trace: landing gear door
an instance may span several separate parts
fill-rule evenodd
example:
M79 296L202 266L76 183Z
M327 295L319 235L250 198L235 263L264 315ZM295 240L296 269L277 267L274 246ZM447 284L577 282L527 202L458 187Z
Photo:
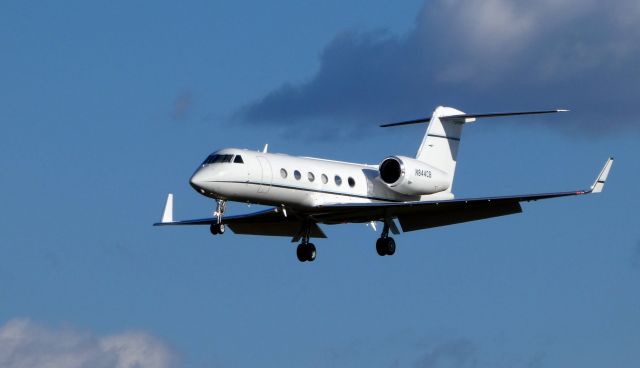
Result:
M260 184L258 188L258 193L268 193L272 182L272 169L270 164L267 158L263 156L256 156L261 170Z

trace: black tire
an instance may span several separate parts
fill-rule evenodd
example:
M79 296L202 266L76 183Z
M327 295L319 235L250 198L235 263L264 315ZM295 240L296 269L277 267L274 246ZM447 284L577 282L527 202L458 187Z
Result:
M376 250L379 256L384 256L387 254L386 239L384 238L379 238L376 242Z
M311 262L315 261L317 255L317 251L315 245L311 243L308 243L306 247L306 251L307 261Z
M210 227L210 231L212 235L217 235L219 234L218 229L218 224L211 224Z
M225 225L221 223L221 224L218 225L218 232L220 235L224 234L225 230Z
M390 256L395 254L396 249L396 245L394 239L390 237L386 239L386 254Z
M299 244L297 248L296 254L298 259L300 262L304 262L307 260L306 253L306 248L304 244Z

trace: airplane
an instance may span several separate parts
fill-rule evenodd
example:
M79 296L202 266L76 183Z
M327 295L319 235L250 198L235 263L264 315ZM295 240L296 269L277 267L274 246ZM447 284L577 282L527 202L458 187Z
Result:
M199 194L214 199L217 204L213 217L179 221L173 220L173 194L168 194L161 221L153 226L209 225L212 235L222 235L227 227L237 234L292 237L292 243L298 243L296 254L299 262L314 261L317 256L317 249L310 239L327 237L318 224L366 223L376 230L376 223L382 223L381 235L376 242L376 251L381 257L395 254L396 244L389 232L395 235L406 232L514 214L523 212L520 203L552 198L598 193L602 191L613 162L610 156L590 189L560 192L472 198L455 198L452 187L463 126L479 119L510 116L547 114L569 111L560 109L552 110L479 114L468 114L450 107L438 106L431 117L379 125L387 127L429 123L415 158L398 155L386 157L378 166L308 157L300 157L268 152L268 144L262 151L228 148L215 151L202 162L190 179L190 184ZM265 205L271 208L257 212L225 217L226 201Z

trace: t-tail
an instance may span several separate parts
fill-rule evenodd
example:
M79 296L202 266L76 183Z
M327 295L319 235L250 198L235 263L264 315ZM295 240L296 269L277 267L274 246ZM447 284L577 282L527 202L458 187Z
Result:
M454 108L449 107L439 106L434 111L431 117L400 122L384 124L380 127L388 127L424 123L429 123L425 134L416 156L416 159L442 171L447 175L448 186L445 192L451 193L453 181L455 173L458 152L461 140L463 128L466 123L474 122L479 118L483 118L522 115L532 115L562 112L569 111L564 109L518 112L489 113L481 114L467 114Z

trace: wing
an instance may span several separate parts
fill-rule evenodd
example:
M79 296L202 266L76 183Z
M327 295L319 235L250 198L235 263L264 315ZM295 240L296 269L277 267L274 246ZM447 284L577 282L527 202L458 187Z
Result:
M237 234L276 236L289 236L296 239L300 236L304 228L305 222L300 218L291 213L288 217L278 208L271 208L266 210L252 213L235 216L224 216L221 221ZM156 226L202 225L210 225L216 223L217 219L213 217L207 218L178 221L173 221L173 195L169 193L161 222L153 224ZM321 229L316 223L306 223L309 228L309 236L315 238L327 238Z
M613 158L609 158L592 186L587 190L508 196L473 198L438 201L425 201L390 203L341 204L322 206L318 207L318 211L312 217L320 222L331 223L382 221L397 218L404 232L495 217L523 212L519 203L553 198L580 195L601 192L613 162Z

